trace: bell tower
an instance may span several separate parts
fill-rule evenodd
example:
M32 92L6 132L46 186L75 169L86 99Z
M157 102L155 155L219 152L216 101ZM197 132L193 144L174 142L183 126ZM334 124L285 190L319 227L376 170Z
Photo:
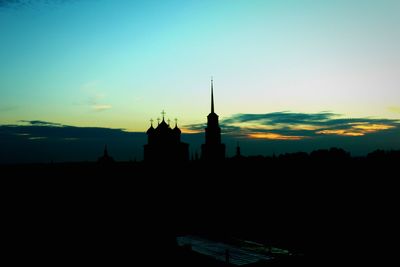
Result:
M214 102L213 83L213 79L211 79L211 111L207 117L207 126L205 129L205 144L202 145L202 159L208 161L221 161L225 159L225 145L221 143L221 129L219 126L219 119L218 115L214 112Z

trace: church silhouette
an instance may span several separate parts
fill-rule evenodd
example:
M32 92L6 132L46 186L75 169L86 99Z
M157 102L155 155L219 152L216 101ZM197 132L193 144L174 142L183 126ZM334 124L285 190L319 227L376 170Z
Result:
M165 120L165 113L163 110L162 115L162 121L158 120L158 124L156 128L153 127L153 120L151 120L151 124L146 133L148 138L148 143L144 147L144 162L185 162L189 161L189 144L185 143L181 141L181 131L177 125L177 120L175 120L175 127L171 129L169 119L167 124ZM213 79L211 79L211 111L207 118L207 126L205 129L205 142L201 148L201 160L209 162L214 162L223 161L225 158L225 145L221 143L221 129L219 126L218 116L214 111Z
M144 161L149 162L185 162L189 160L189 146L187 143L181 142L181 131L177 125L177 120L175 120L175 126L172 130L168 119L168 125L165 121L165 113L163 110L162 115L163 115L161 123L158 123L156 128L153 127L153 123L151 120L151 125L146 133L148 137L148 143L144 147Z

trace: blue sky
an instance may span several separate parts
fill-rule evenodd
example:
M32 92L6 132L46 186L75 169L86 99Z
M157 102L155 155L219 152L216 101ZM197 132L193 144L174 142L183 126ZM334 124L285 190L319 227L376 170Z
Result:
M314 1L308 0L188 1L135 1L121 0L43 1L39 0L21 1L3 1L0 5L0 124L18 124L22 120L40 120L82 127L122 128L131 131L145 131L151 118L155 119L164 108L171 120L177 117L182 128L193 129L193 125L204 123L209 110L209 79L214 76L216 111L223 120L241 114L267 114L277 112L313 114L323 112L330 112L342 118L400 120L400 114L400 2L393 0L356 0ZM385 126L372 126L378 131L386 131ZM329 135L341 135L340 131L331 131ZM243 129L247 122L241 122ZM265 127L259 124L264 133Z

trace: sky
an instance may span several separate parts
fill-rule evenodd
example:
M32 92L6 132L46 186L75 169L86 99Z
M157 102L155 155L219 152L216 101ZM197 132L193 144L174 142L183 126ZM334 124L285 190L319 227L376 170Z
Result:
M206 116L210 111L210 77L214 77L216 109L226 138L234 136L245 142L288 142L274 149L282 152L292 150L304 141L338 138L354 138L358 141L387 133L384 147L377 138L369 141L385 148L400 148L399 138L392 133L398 130L400 115L400 1L394 0L204 0L200 1L156 0L141 1L125 0L114 1L110 0L0 0L0 125L47 127L57 125L85 128L124 129L124 132L144 132L149 126L151 120L161 116L161 111L165 109L167 118L178 119L179 126L187 133L203 131Z

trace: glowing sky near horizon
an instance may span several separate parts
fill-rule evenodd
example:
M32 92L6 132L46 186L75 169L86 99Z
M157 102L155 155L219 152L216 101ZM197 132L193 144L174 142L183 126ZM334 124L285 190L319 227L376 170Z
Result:
M79 1L30 1L25 5L0 0L0 124L12 124L22 120L40 120L78 126L94 126L122 128L134 131L143 131L148 127L150 118L156 119L164 109L171 120L177 117L181 125L202 123L209 112L209 77L214 76L216 111L222 119L238 113L267 113L281 111L312 113L328 111L348 117L363 117L400 119L400 0L322 0L318 1L304 0L228 0L179 1L83 0ZM253 138L277 137L263 133Z

